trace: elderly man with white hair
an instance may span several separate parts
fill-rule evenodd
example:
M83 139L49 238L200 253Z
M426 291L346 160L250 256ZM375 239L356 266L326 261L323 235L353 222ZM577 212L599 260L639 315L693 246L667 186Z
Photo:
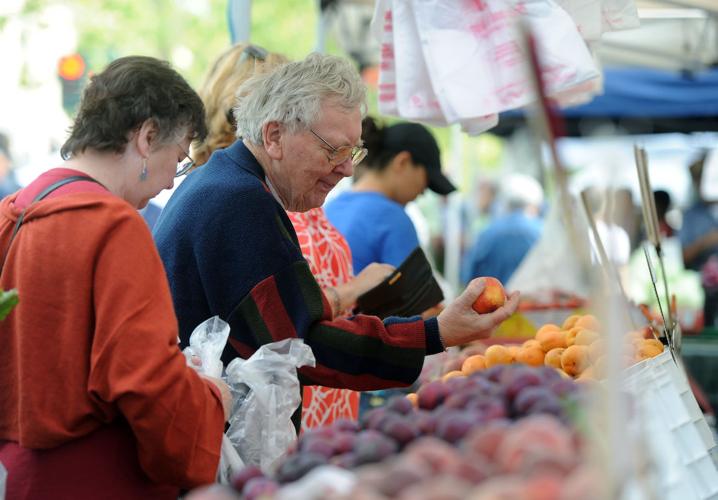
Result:
M346 59L313 53L303 60L284 64L273 71L253 77L238 89L238 103L234 110L238 140L229 147L214 152L206 164L192 172L171 197L155 228L155 238L169 278L183 343L199 323L216 314L229 323L232 331L223 360L251 356L261 345L288 338L301 338L313 349L317 367L300 369L303 383L358 390L372 390L409 385L419 376L425 355L485 337L517 308L518 293L512 294L505 306L490 314L478 315L470 306L483 290L483 280L474 280L460 297L434 318L388 318L360 315L333 319L331 304L313 277L286 211L305 211L322 205L327 195L341 179L352 175L353 169L367 154L361 141L362 118L365 108L365 89L356 69Z
M492 276L506 284L532 246L538 241L542 230L542 222L539 215L543 199L543 190L538 182L531 176L516 173L509 175L502 179L499 192L499 202L504 206L504 213L492 221L480 234L464 260L462 271L462 282L468 282L477 276Z

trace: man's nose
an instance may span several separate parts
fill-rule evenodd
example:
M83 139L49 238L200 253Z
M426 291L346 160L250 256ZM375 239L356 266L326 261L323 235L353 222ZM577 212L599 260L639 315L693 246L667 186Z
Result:
M335 167L334 171L341 174L344 177L349 177L353 175L354 166L353 168L352 158L348 158L348 159Z

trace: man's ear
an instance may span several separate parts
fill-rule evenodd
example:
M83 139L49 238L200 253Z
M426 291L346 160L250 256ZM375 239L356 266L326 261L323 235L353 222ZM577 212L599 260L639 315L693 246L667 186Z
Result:
M275 160L281 160L283 156L283 149L281 139L286 130L282 124L275 121L274 121L263 124L262 131L263 145L265 150L270 157Z
M150 154L152 147L155 146L155 142L158 135L158 129L155 121L151 118L144 121L135 134L134 139L139 154L144 158L148 158Z

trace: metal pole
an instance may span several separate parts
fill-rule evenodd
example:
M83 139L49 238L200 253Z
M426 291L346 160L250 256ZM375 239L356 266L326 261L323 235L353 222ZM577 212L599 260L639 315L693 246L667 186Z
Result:
M227 7L227 14L228 26L230 34L231 43L234 44L242 42L249 42L251 29L251 6L252 0L228 0Z

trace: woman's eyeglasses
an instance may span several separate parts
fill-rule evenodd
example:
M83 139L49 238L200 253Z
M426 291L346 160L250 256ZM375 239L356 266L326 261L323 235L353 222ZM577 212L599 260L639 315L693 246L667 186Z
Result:
M310 127L309 131L333 151L326 155L331 166L335 167L351 159L352 167L357 166L366 156L368 152L367 148L356 146L342 146L338 148L334 147L318 134Z
M190 156L188 152L186 152L182 146L178 144L181 150L185 155L186 159L181 162L177 163L177 170L174 178L180 177L188 173L194 166L195 162Z

